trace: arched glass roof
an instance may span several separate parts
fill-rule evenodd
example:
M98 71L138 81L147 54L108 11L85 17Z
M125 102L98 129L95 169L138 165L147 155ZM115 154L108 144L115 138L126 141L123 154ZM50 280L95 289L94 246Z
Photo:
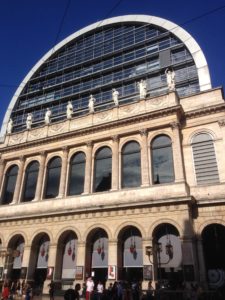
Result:
M142 78L147 81L148 96L152 97L167 92L167 87L165 71L168 67L175 71L176 89L181 97L211 88L210 78L206 61L201 49L193 38L184 30L176 24L160 18L142 15L132 15L112 18L90 25L76 32L51 49L31 70L18 88L10 103L4 119L1 134L4 134L10 117L13 121L13 132L21 131L26 128L26 120L28 113L32 113L33 117L32 127L37 127L44 124L44 116L47 108L52 109L52 123L66 118L66 106L69 100L73 103L74 112L73 117L88 113L88 100L91 94L96 98L96 111L113 107L112 94L113 87L119 91L119 103L122 104L138 100L138 88L137 84Z

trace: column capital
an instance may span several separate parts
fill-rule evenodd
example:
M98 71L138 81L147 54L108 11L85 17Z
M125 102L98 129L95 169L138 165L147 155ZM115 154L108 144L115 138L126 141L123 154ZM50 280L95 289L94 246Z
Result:
M46 155L46 151L42 151L40 153L39 151L39 155L42 157L45 157Z
M148 132L146 128L144 128L139 131L141 136L147 136L148 134Z
M171 122L170 125L172 129L172 130L177 129L181 128L180 127L180 123L175 121L173 122Z
M87 147L92 147L93 145L93 141L87 141L86 144Z
M111 137L113 142L118 142L119 140L119 135L114 135Z
M21 163L25 161L25 156L23 155L22 154L19 158L19 159Z
M3 165L5 161L4 159L0 158L0 165Z
M220 119L222 120L218 120L218 123L220 127L225 127L225 119Z

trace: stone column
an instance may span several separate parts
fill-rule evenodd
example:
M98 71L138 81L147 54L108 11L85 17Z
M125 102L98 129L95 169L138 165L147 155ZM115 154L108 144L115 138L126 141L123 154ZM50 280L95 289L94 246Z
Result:
M48 264L48 268L51 267L55 268L56 260L57 249L57 245L55 244L53 244L49 243L49 253ZM43 290L43 294L48 294L49 288L48 286L51 280L51 279L46 279L44 282ZM52 277L53 281L54 279L54 271Z
M118 135L116 135L112 137L113 142L112 157L112 190L118 190L119 188L119 139Z
M2 183L4 176L5 161L2 159L0 159L0 192L1 190Z
M186 267L187 265L189 269L191 265L192 267L193 265L193 269L188 271L190 273L192 270L194 274L192 275L194 276L193 281L195 281L198 277L198 267L196 259L196 250L195 245L193 242L193 238L190 236L186 236L182 238L180 238L181 242L182 252L182 260L184 271L183 269L184 277L185 277L185 268L188 268ZM185 280L185 278L183 279Z
M148 133L146 129L142 129L140 132L142 140L141 143L141 172L142 182L142 186L149 186L149 175L148 152L148 146L147 139Z
M197 253L198 259L199 275L199 279L200 283L201 283L205 286L207 286L206 273L205 263L204 256L202 241L201 237L200 239L199 237L197 240Z
M40 155L41 156L40 160L39 171L38 175L37 184L36 188L35 197L33 201L38 201L42 199L42 191L43 183L45 168L46 154L45 152L41 152Z
M25 279L27 278L29 273L27 272L29 272L28 267L29 269L29 262L31 251L31 245L28 245L24 246L23 254L22 267L23 268L27 268L27 270L26 274Z
M181 140L180 125L178 122L173 122L169 125L171 125L173 132L173 139L172 146L174 165L175 178L175 182L184 182L185 180L184 170L183 155L181 144Z
M24 170L24 166L25 160L24 156L21 156L20 158L20 162L19 169L16 182L14 195L13 197L13 201L10 203L13 204L20 202L20 199L18 199L22 196L20 194L22 191L22 181Z
M143 278L142 287L142 289L146 289L148 288L148 284L149 280L151 280L153 284L154 287L155 285L154 267L153 262L153 256L148 256L146 253L146 247L152 247L152 240L150 239L142 239L142 244L143 262L143 268L146 269L142 271L147 271L148 268L149 273L146 273L151 276L152 274L152 278L151 279Z
M87 143L86 159L85 172L84 192L84 194L89 194L91 191L91 183L92 165L92 152L93 144L91 141Z
M114 283L117 278L118 278L117 261L117 240L108 240L108 268L110 268L112 273L111 273L113 276L113 269L115 266L115 274L116 278L114 279L108 279L107 281L107 285L108 287L110 283Z
M67 173L68 159L68 147L63 147L63 151L62 164L61 173L60 182L58 198L62 198L65 197L66 193L66 177Z
M225 146L225 119L222 119L218 121L219 127L220 125L222 135L223 143L224 144L220 143L222 144L219 149L220 149L221 157L223 160L223 165L224 163L224 158L223 153ZM218 169L220 170L217 170L221 173L219 174L220 178L220 181L223 182L225 181L225 174L224 170L221 170L222 165L221 163L221 168L219 164L218 163ZM219 143L215 145L213 146L217 148L218 148L219 144ZM215 150L216 152L216 149Z
M84 241L78 241L77 243L76 262L76 266L81 267L79 268L83 268L83 279L77 280L76 279L76 283L80 283L82 286L82 284L86 278L85 273L85 261L86 249L86 245Z

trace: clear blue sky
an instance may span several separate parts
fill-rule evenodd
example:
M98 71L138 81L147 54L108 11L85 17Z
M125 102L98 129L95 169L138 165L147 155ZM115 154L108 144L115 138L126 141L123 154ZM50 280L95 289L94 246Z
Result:
M225 88L225 0L170 0L124 0L110 13L109 13L119 0L70 0L70 5L57 40L57 43L77 30L104 18L129 14L143 14L152 15L167 19L182 26L186 30L196 39L205 54L209 67L213 87L224 86ZM9 103L18 86L29 71L44 54L54 46L56 39L68 0L0 0L0 101L0 124L2 124L2 120ZM224 7L210 14L206 13L222 6ZM200 16L204 17L194 19ZM193 19L193 21L185 23Z

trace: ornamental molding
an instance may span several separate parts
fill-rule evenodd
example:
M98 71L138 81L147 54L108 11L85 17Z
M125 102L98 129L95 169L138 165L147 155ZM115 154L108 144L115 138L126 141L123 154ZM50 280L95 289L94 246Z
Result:
M218 123L220 127L225 127L225 119L220 119L222 120L218 120Z
M220 112L224 112L225 110L225 103L217 105L216 105L212 107L205 107L197 110L186 112L185 113L185 117L188 119L196 118L207 115L214 114Z

